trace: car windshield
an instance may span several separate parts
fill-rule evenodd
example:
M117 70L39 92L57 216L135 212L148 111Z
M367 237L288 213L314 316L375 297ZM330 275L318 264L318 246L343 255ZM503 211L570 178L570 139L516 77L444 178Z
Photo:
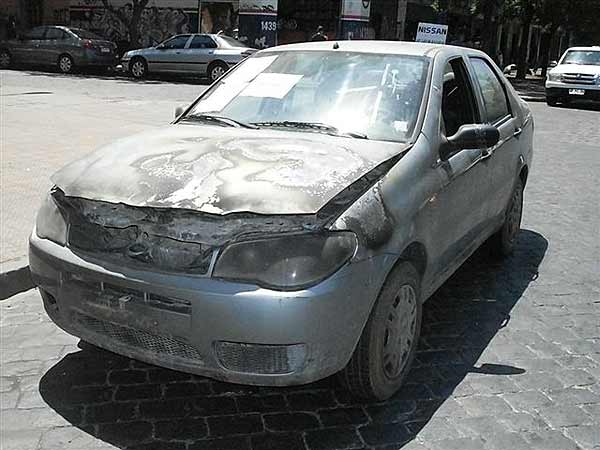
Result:
M565 56L561 64L569 64L592 65L600 65L600 51L570 50Z
M225 46L232 47L241 47L243 48L248 47L245 44L231 37L222 35L218 35L220 36L217 36L217 39L224 42Z
M254 124L260 127L279 127L304 131L337 131L378 140L405 142L413 133L425 87L429 62L429 58L404 55L370 54L335 51L290 51L264 53L248 59L211 88L183 119L212 115L246 124Z

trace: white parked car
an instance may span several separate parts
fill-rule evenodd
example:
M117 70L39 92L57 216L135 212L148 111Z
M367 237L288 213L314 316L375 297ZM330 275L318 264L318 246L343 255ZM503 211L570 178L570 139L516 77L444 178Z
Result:
M557 65L548 72L546 84L546 96L548 105L554 106L560 102L565 104L569 103L572 99L588 99L600 101L600 46L592 47L575 47L568 49L559 61Z

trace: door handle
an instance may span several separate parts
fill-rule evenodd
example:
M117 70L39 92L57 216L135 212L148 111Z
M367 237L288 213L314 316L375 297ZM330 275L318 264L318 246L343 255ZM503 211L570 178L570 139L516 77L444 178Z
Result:
M513 136L518 138L521 134L522 134L523 130L521 127L517 127L519 128L516 128L513 134Z

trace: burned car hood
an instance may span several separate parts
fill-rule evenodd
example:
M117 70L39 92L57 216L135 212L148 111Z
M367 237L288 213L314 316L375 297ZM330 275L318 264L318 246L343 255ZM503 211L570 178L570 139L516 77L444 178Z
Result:
M52 181L68 196L143 207L180 208L222 215L235 212L249 212L261 214L308 214L315 213L349 185L384 161L403 151L407 147L402 144L371 141L306 132L294 132L263 129L253 130L191 124L180 124L119 140L64 167L52 177Z

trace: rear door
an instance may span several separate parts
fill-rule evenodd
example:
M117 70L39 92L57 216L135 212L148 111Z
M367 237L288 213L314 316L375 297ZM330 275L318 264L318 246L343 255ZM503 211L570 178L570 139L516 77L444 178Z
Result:
M184 56L183 52L192 35L178 35L171 38L156 47L156 49L152 51L151 55L148 59L149 69L151 71L185 72L184 60Z
M189 43L188 48L184 50L185 71L193 72L204 75L206 74L209 63L213 60L215 51L217 44L209 35L194 35Z
M59 28L53 27L48 27L45 34L44 39L40 42L39 53L40 62L44 64L55 64L58 60L59 55L65 51L64 48L68 40L69 36L66 32Z
M493 218L501 219L504 214L514 187L520 165L519 158L521 154L521 140L522 126L519 116L512 110L504 80L495 67L486 59L482 57L469 57L471 68L474 78L478 93L483 104L484 121L497 127L500 132L500 140L498 144L486 152L485 156L490 167L490 177L489 182L491 187L488 200L488 214Z

